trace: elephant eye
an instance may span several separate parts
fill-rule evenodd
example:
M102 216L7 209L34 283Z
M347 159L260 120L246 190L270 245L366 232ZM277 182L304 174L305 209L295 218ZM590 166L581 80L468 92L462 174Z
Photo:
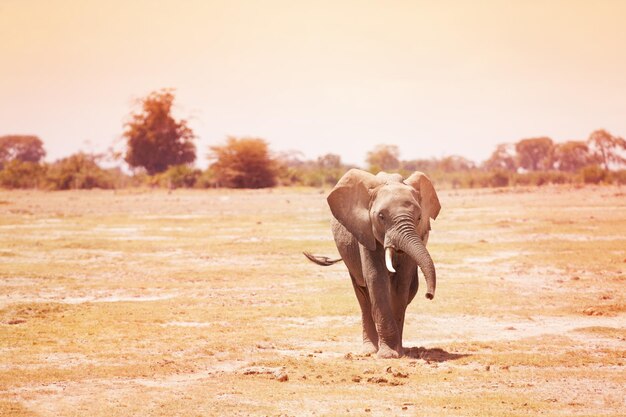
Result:
M378 217L382 220L384 220L384 216L382 212L381 211L378 215Z

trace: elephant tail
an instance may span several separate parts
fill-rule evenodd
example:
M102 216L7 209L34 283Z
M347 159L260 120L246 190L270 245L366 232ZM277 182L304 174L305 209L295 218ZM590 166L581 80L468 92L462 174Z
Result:
M342 261L342 258L335 259L331 259L327 257L323 256L318 256L310 254L312 253L307 252L303 252L304 256L307 258L311 261L319 265L324 266L329 266L339 262Z

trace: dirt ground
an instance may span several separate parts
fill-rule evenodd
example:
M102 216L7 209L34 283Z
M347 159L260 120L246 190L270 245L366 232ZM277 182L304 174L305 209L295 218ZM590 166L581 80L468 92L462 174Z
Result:
M440 191L442 210L434 224L428 245L438 271L437 296L432 302L423 298L424 282L408 311L404 334L405 357L388 361L361 355L360 312L344 265L322 268L305 260L302 250L335 257L324 190L288 189L253 191L78 191L74 192L0 191L0 415L5 416L389 416L626 416L626 189L614 187L569 188L547 187L530 189Z

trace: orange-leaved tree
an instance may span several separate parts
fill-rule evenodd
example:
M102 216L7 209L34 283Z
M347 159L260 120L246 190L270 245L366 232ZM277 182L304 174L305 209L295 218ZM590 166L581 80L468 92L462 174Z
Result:
M208 157L211 162L210 168L213 173L217 185L232 188L263 188L276 186L277 164L270 154L267 142L259 138L242 138L228 137L225 144L220 146L211 146Z
M376 146L374 150L367 152L366 161L368 164L368 170L374 173L381 171L393 172L398 170L400 167L399 153L400 154L398 146L394 145L389 145L381 144Z
M626 162L626 140L618 136L614 136L605 130L603 129L592 132L588 140L589 145L595 153L597 157L602 163L606 171L610 170L610 165L623 166Z
M594 162L594 156L590 153L588 145L583 141L568 141L566 142L556 144L554 150L554 159L555 167L561 171L575 172Z
M0 137L0 170L7 163L14 161L38 163L42 160L46 153L43 146L43 142L37 136L27 135L8 135Z
M196 137L193 132L188 126L186 120L175 120L171 113L174 97L173 91L169 89L162 90L153 92L141 100L141 111L131 115L131 120L127 124L123 135L127 142L127 149L125 160L131 167L144 167L149 175L163 172L171 166L191 163L195 161L196 155L196 149L193 141Z
M515 144L515 148L518 158L518 163L520 167L530 171L546 171L552 168L554 144L550 138L546 137L540 137L521 140Z

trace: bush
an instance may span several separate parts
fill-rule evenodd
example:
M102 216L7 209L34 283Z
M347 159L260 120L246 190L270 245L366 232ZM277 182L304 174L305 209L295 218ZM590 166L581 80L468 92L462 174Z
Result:
M96 162L95 156L82 153L78 153L60 160L49 166L46 177L46 182L49 188L56 190L81 189L103 188L106 189L114 188L115 184L113 172L102 169Z
M201 171L199 176L198 176L195 184L195 188L217 188L217 182L214 173L209 169L204 170L206 171Z
M500 170L491 173L489 184L492 187L505 187L509 185L509 175L507 172Z
M530 172L513 174L511 180L512 185L521 186L540 186L550 184L569 184L577 182L577 176L571 173L560 171L534 171Z
M599 184L607 179L607 172L597 165L591 165L582 169L580 172L581 177L583 182L587 184Z
M136 178L135 176L131 176L123 172L121 168L117 167L115 168L103 169L104 175L106 175L108 181L112 184L113 188L118 189L136 187L140 186L145 183L141 182L140 178Z
M0 186L11 189L22 188L38 188L43 181L46 170L44 166L34 162L23 162L20 160L16 159L7 163L2 171L0 171Z
M620 185L626 185L626 170L620 170L612 173L612 178L614 182Z
M230 136L223 146L211 146L209 157L213 161L210 168L215 174L217 183L221 186L232 188L263 188L272 187L277 184L277 163L270 155L268 143L262 139L254 138L245 138L239 139Z
M513 173L511 180L511 184L515 186L527 186L532 185L531 180L532 182L532 179L529 175L525 174L515 173L514 175Z
M548 173L548 177L551 184L566 184L570 183L575 182L575 176L566 172L562 171L552 171Z
M286 186L290 186L303 185L302 172L301 168L297 167L290 167L279 165L279 167L277 170L277 181L279 185Z
M499 172L487 172L476 169L471 169L473 170L463 171L445 172L440 170L426 173L428 174L431 180L440 185L443 185L454 188L481 188L507 186L508 182L508 175L505 171Z
M194 169L187 165L177 165L173 166L170 166L165 172L152 176L149 183L154 186L166 187L170 189L183 188L191 188L195 186L202 173L199 169Z
M308 169L300 169L297 175L299 179L298 184L306 186L315 187L334 186L345 172L343 168L336 169L332 168L328 169L324 168L312 168Z
M278 184L287 186L333 187L337 183L344 173L348 171L351 167L343 164L339 156L334 154L327 154L314 161L302 161L292 155L287 155L277 159L277 174Z

